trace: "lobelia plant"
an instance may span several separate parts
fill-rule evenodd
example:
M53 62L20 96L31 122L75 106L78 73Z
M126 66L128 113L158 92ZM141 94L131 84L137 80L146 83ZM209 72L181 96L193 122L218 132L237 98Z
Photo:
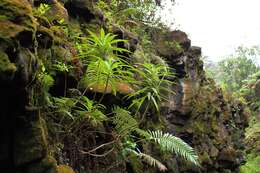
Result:
M100 103L103 98L104 94L109 93L116 95L117 91L122 92L126 92L127 94L133 91L130 85L132 83L135 81L133 77L134 76L133 69L134 68L121 58L121 56L117 53L129 52L127 49L119 48L115 45L120 42L126 42L126 40L116 39L116 35L109 34L111 33L106 34L102 28L99 35L93 33L89 31L90 36L86 39L84 44L78 44L78 48L80 53L80 57L87 59L87 66L86 75L83 77L82 82L86 88L95 91L93 92L97 92L104 93L100 100Z
M118 52L122 53L125 52L130 52L126 49L117 47L117 44L121 42L127 42L127 40L121 39L116 39L117 35L114 35L108 32L107 35L102 27L99 34L96 34L90 31L88 31L89 35L87 38L81 38L83 42L77 45L80 53L80 57L86 58L86 57L90 58L97 57L106 60L111 59L115 59L115 60L119 58Z
M175 83L171 81L170 82L169 78L174 78L174 74L170 71L168 67L158 64L156 65L148 63L144 63L146 64L140 64L140 70L136 70L136 71L140 78L139 87L142 88L138 90L135 92L131 93L126 97L129 99L133 98L132 104L128 107L130 108L135 107L136 109L136 113L139 113L138 112L142 106L145 106L145 109L143 113L142 112L141 122L143 121L146 114L149 109L154 109L158 112L160 112L160 102L164 101L168 101L167 97L167 93L173 93L175 92L169 89L170 88L168 87Z

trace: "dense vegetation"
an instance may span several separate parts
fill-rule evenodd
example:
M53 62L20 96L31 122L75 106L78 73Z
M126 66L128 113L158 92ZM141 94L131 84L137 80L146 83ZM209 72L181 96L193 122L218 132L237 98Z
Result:
M110 133L106 132L106 135L111 136L110 142L100 143L88 150L78 147L80 154L87 155L94 157L105 157L110 153L116 150L122 162L128 159L133 166L134 171L141 172L134 165L143 162L156 167L163 172L167 170L166 166L160 161L148 154L142 152L142 146L152 143L157 144L163 154L174 153L199 166L198 157L193 149L189 145L179 138L169 133L163 133L161 128L156 128L148 129L146 123L148 112L158 112L157 118L161 121L160 110L161 102L168 101L167 95L174 92L168 87L174 84L174 73L164 64L151 64L149 58L141 63L129 61L129 55L133 53L126 48L118 46L129 42L124 39L118 39L116 34L106 33L102 27L99 32L88 30L83 36L76 33L70 28L64 20L60 20L59 23L62 30L72 42L72 47L76 47L81 64L84 70L80 75L78 89L78 96L68 94L68 76L75 71L72 60L64 61L57 61L53 64L49 64L47 61L42 63L40 69L37 73L36 80L42 91L38 91L36 87L34 99L38 106L45 105L50 133L55 134L56 146L65 141L59 140L73 137L75 141L83 139L76 137L84 124L88 124L89 128L95 129L95 134L103 133L105 129L109 128ZM96 6L104 12L111 27L116 24L122 26L127 25L127 22L139 24L130 28L138 32L145 32L145 29L140 24L150 26L151 25L161 25L160 20L155 18L155 13L160 3L159 1L148 1L144 3L140 1L99 1ZM63 93L63 97L54 97L48 94L54 83L53 74L58 73L64 75ZM41 4L34 13L43 17L49 9L49 4ZM111 98L119 97L122 103L120 108L116 103L106 103L107 93ZM148 38L144 38L143 43L152 41ZM89 133L87 130L83 133ZM111 123L110 127L106 126ZM55 148L53 152L57 152Z
M242 87L243 85L247 83L251 76L258 72L259 72L260 68L257 64L257 59L259 62L260 51L259 47L255 46L250 48L246 48L246 47L241 46L236 49L234 54L231 55L226 57L221 61L216 64L217 65L212 64L213 66L207 69L208 75L216 80L216 81L221 87L229 92L235 92L239 91Z

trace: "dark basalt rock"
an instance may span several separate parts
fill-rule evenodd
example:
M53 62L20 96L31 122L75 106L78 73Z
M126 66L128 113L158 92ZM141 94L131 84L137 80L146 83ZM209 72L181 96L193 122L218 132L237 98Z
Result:
M243 150L243 136L244 130L248 123L247 114L245 111L245 105L238 101L236 102L224 98L223 93L215 84L212 80L206 78L203 68L203 63L201 59L201 48L192 46L190 48L190 42L186 35L179 31L177 31L172 33L172 37L168 37L179 41L179 43L183 48L182 52L176 53L176 49L169 49L165 51L158 50L160 55L167 59L168 64L175 70L179 79L175 81L176 85L171 88L175 91L175 94L169 96L169 103L165 103L162 114L166 116L167 122L167 130L170 132L179 136L195 148L195 149L199 154L202 166L202 167L198 172L206 173L210 170L214 172L225 171L232 171L237 172L239 165L244 161L244 157L241 151ZM183 173L186 172L197 172L187 166L179 165L179 171ZM159 44L166 42L161 37Z
M184 50L185 51L186 51L190 48L191 44L191 40L190 40L185 32L178 30L170 32L168 36L167 37L168 39L172 39L171 40L176 42L179 43Z
M40 113L39 109L31 105L32 87L35 84L34 79L38 66L38 61L35 50L35 36L37 25L36 20L33 16L31 4L26 0L2 0L0 3L0 9L1 17L0 22L1 24L0 31L0 93L1 97L0 102L1 108L0 112L1 116L0 127L1 144L0 149L0 170L5 173L17 172L22 173L56 173L56 164L48 155L48 149L47 145L45 123Z
M118 47L126 49L132 52L134 52L136 49L139 42L139 40L137 36L123 28L119 27L114 25L113 28L113 33L118 36L116 37L119 39L124 39L129 41L126 43L122 42L118 44Z
M153 36L153 39L156 44L154 45L156 49L156 50L160 56L165 57L169 62L174 61L174 59L178 58L186 51L190 48L191 44L191 42L187 35L187 34L182 31L178 30L174 31L163 32L159 30L160 31L156 32Z
M93 9L93 5L90 1L86 0L70 0L66 1L65 5L64 5L68 12L71 17L77 18L77 17L85 21L85 22L89 22L93 19L95 18L95 14Z

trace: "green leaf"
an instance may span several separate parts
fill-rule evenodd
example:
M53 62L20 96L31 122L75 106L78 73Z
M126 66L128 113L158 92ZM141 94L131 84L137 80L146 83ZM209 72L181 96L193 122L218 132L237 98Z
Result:
M151 140L155 141L164 151L174 152L178 155L182 157L188 161L196 165L199 165L198 158L198 157L193 148L191 147L181 139L168 133L162 133L164 132L157 130L159 131L149 131L149 133L151 136Z

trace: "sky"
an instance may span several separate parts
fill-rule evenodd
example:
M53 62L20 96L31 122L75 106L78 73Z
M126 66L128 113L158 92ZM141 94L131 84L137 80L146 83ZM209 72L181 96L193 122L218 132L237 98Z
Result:
M232 54L235 48L241 45L247 46L260 45L260 0L175 0L176 3L174 7L167 5L168 9L163 10L162 13L163 19L168 23L174 22L173 29L179 29L186 32L194 45L202 47L203 56L208 56L208 59L216 62L220 60L225 56Z

